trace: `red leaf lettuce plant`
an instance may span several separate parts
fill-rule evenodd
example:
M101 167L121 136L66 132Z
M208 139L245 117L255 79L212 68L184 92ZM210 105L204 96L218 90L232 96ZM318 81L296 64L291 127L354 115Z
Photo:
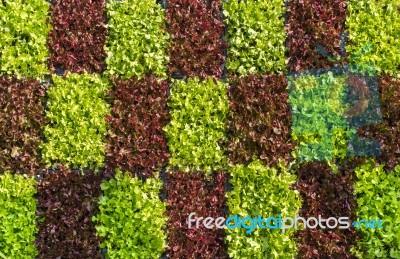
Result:
M167 3L166 17L168 29L171 36L171 43L168 48L170 59L168 69L170 76L181 75L188 77L198 76L202 79L213 76L218 79L222 74L222 66L225 59L223 53L227 46L222 40L224 29L224 24L222 20L222 0L216 0L204 1L200 0L168 0Z
M105 0L82 1L80 0L55 0L51 8L51 24L53 29L50 33L48 42L50 53L50 70L54 73L58 68L62 68L66 71L77 73L81 73L85 70L90 73L101 73L105 68L105 62L106 54L104 47L107 31L105 24L106 21Z
M197 217L226 217L224 210L225 206L225 199L224 195L225 191L226 174L222 172L215 173L207 180L203 173L199 172L190 173L175 171L169 171L166 175L166 183L168 224L168 243L167 256L170 258L228 258L224 241L224 230L215 228L213 229L207 229L201 223L198 230L193 227L189 230L187 219L190 213L195 212Z
M377 157L377 161L382 164L384 164L385 169L390 171L394 169L396 165L400 165L400 79L392 77L386 74L382 74L379 78L379 90L381 95L382 111L382 116L383 120L381 124L361 127L358 132L361 137L364 137L376 139L380 144L381 155Z
M227 134L229 142L228 145L228 159L230 163L237 164L249 164L253 158L261 159L267 165L276 165L281 158L288 162L290 158L290 152L294 149L294 144L290 140L290 133L291 115L288 103L288 93L286 89L287 83L284 75L274 75L270 74L261 76L253 74L245 77L231 76L229 89L230 111Z
M44 167L39 159L40 151L38 147L40 142L40 135L46 121L44 114L44 106L43 104L45 95L46 87L35 80L29 79L19 80L15 78L0 77L0 170L10 170L14 172L33 174L37 169Z
M37 198L38 206L37 214L39 218L39 233L36 240L36 245L39 250L39 259L56 258L101 258L100 249L100 239L96 236L95 227L90 218L98 212L98 200L101 193L100 184L102 180L101 174L95 174L91 171L79 172L73 172L67 168L62 168L57 172L44 172L43 179L39 181Z
M346 61L341 57L344 53L344 49L341 49L341 39L340 34L345 32L345 24L347 8L346 0L292 0L287 2L286 8L287 16L287 23L285 27L287 31L288 65L289 71L298 71L331 67L343 65ZM329 56L333 56L333 59L329 59L320 53L319 49L325 51Z
M133 78L128 80L115 79L109 93L111 99L112 107L111 115L107 116L108 129L107 142L107 165L112 171L116 168L135 174L146 176L152 175L154 171L159 171L166 162L169 156L166 137L163 128L169 121L169 116L167 104L167 100L168 86L167 82L158 80L153 76L149 76L142 79Z
M353 196L354 169L359 161L346 161L337 173L333 173L329 165L323 162L309 162L301 164L297 172L298 180L296 184L296 188L300 193L303 201L303 205L298 216L306 218L313 217L317 218L320 214L322 218L337 217L349 217L350 223L356 219L355 212L356 202ZM296 234L298 241L298 254L300 258L356 258L351 252L351 248L355 245L359 237L358 233L351 225L349 229L324 229L320 228L314 229L305 229L299 230Z

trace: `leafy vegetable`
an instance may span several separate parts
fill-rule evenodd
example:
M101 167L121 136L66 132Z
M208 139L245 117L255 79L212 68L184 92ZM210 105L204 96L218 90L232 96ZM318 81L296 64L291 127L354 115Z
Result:
M294 148L294 144L290 140L290 119L291 115L288 103L288 93L286 89L287 83L284 75L277 75L270 74L262 76L250 75L245 77L231 76L230 79L229 96L230 102L230 116L227 135L229 140L228 149L228 158L230 163L237 164L249 164L253 158L261 159L266 165L276 165L281 158L288 162L290 158L290 151Z
M103 238L101 248L107 247L107 258L160 258L162 251L166 247L164 227L168 218L165 216L166 206L159 198L158 195L162 187L162 183L159 179L153 178L148 178L144 183L139 179L117 170L114 179L101 183L101 188L104 193L99 202L100 210L99 214L92 218L96 224L97 235Z
M43 151L43 161L49 165L56 166L60 163L66 166L99 168L104 165L105 143L101 140L107 134L105 116L109 114L109 106L104 99L109 87L107 80L97 75L85 74L69 74L65 77L53 76L54 85L49 89L47 93L49 97L48 104L48 110L46 116L50 120L50 124L45 127L44 132L47 141L40 145Z
M34 78L43 78L45 74L48 74L47 63L48 58L47 41L47 36L51 28L50 24L47 23L49 7L49 3L44 0L32 0L28 1L22 0L4 0L0 6L0 34L0 74L15 75L19 78L23 76Z
M107 117L109 132L107 136L107 165L113 172L115 168L127 171L133 174L144 176L151 176L155 171L159 171L166 162L169 156L166 137L163 128L169 121L169 116L167 104L168 85L167 82L158 80L153 76L140 79L134 78L127 80L113 80L113 87L109 92L112 102L112 111L111 115Z
M225 182L226 184L227 174L223 172L214 173L207 179L203 172L193 172L190 174L178 171L168 171L165 178L166 184L168 223L168 243L167 256L170 258L206 258L208 259L219 258L223 259L228 257L224 243L225 231L217 228L211 229L206 229L202 223L197 230L193 227L189 230L187 219L190 213L195 212L197 217L212 217L216 218L221 217L226 217Z
M37 232L35 212L36 210L36 202L34 196L36 192L35 184L35 180L24 175L13 175L8 172L3 172L0 176L0 250L5 258L35 258L38 252L34 244L35 236Z
M93 173L93 171L77 172L61 167L59 171L55 172L46 171L43 175L43 179L39 181L37 198L38 204L37 214L39 218L39 233L36 240L36 244L39 250L38 259L55 258L89 258L98 259L102 258L99 247L100 243L100 239L95 235L95 227L90 218L98 212L98 201L101 194L100 184L102 180L102 175Z
M329 71L320 75L300 75L296 77L289 77L288 81L289 91L289 97L292 114L292 137L298 144L296 157L301 161L306 161L319 160L328 161L334 158L344 158L347 153L347 141L350 137L350 134L355 132L355 129L350 129L348 123L344 114L348 107L345 101L346 93L345 83L347 78L344 75L336 76L333 72Z
M182 75L189 77L197 76L203 79L212 76L219 78L222 74L222 66L225 59L223 53L228 45L221 40L224 32L224 24L222 20L222 0L216 0L207 1L199 0L169 0L167 5L166 16L168 30L171 36L172 42L168 49L170 60L168 69L169 75L176 76Z
M289 71L296 71L325 68L343 65L347 62L344 46L345 42L341 40L341 36L345 31L345 24L347 8L346 7L346 0L292 0L287 2L286 8L287 18L287 23L285 27L287 31L288 67Z
M147 74L154 74L160 77L166 77L166 67L168 60L166 52L167 42L170 36L165 33L165 22L162 7L152 0L125 0L121 1L117 0L110 0L107 5L107 13L109 20L107 27L109 32L106 44L105 49L108 54L106 61L108 67L106 73L110 75L116 75L127 79L133 76L141 77Z
M380 146L381 155L376 158L378 162L384 165L385 170L392 171L395 167L395 166L400 164L400 80L386 74L382 74L379 78L379 91L381 95L382 113L383 122L379 124L362 127L358 130L359 135L363 137L375 139L379 142Z
M280 163L277 168L273 168L265 167L260 160L255 160L247 166L239 165L232 168L230 173L232 177L229 182L233 185L233 190L226 194L229 211L229 215L237 215L243 218L247 216L256 217L260 214L262 218L267 218L271 216L277 217L280 213L283 217L296 215L301 205L300 197L297 191L291 189L291 185L295 183L296 179L295 175L290 173L285 167L283 163ZM227 230L226 242L228 246L228 253L231 258L293 258L296 254L296 242L292 238L295 229L288 229L284 234L278 229L265 229L257 228L250 234L246 234L246 229L242 228L235 228Z
M0 77L0 166L1 170L10 170L14 172L33 174L37 170L43 167L42 163L39 160L39 152L40 134L46 122L43 103L45 94L46 87L35 80L31 79L24 79L20 80L13 78Z
M228 28L227 39L229 46L228 51L227 66L228 70L241 75L247 75L251 73L278 72L285 71L285 49L284 45L286 36L284 25L285 1L281 0L262 1L246 0L240 1L225 1L223 12L226 18L225 22Z
M379 72L385 72L391 74L398 74L398 69L400 65L400 42L397 37L400 33L400 14L397 9L400 2L397 0L349 0L347 6L348 13L346 22L349 32L349 37L350 43L346 48L350 55L350 60L357 64L368 64L377 68ZM361 55L359 55L368 44L371 47Z
M200 82L197 77L186 81L173 80L168 105L170 109L171 121L164 129L168 139L168 145L172 156L170 160L170 166L176 166L180 169L188 172L191 171L202 170L209 172L223 168L226 164L226 160L224 153L223 145L226 140L225 133L225 127L229 108L228 104L227 89L227 85L221 82L217 82L213 79L208 79Z
M360 258L400 258L400 165L397 165L393 171L389 172L385 172L382 165L377 164L372 160L368 160L366 163L356 169L356 173L357 179L354 185L358 207L356 211L358 219L375 220L378 218L382 221L382 229L379 228L373 229L362 226L358 229L362 234L362 238L357 244L353 251Z
M59 68L65 69L65 71L80 73L85 70L90 73L97 72L102 72L105 68L105 62L106 54L104 47L107 31L105 25L106 19L105 4L104 0L89 1L71 0L55 0L51 8L51 24L53 29L49 35L50 64L50 68L53 73Z
M303 204L299 214L300 217L308 218L313 217L318 218L320 214L322 218L326 219L330 217L349 217L349 225L356 219L355 210L357 205L353 195L354 168L363 161L359 159L349 160L343 161L337 173L333 173L328 163L322 162L309 162L301 164L296 173L299 177L295 187L300 193ZM298 258L354 258L351 249L356 243L360 236L356 230L351 226L347 229L341 229L337 228L331 229L324 229L320 228L312 229L308 228L299 230L295 235L297 240L298 254Z

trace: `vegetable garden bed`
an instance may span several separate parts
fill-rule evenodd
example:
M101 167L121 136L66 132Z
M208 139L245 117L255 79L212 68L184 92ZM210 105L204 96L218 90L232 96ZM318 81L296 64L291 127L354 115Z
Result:
M398 0L279 0L267 1L245 0L57 0L49 2L42 0L2 0L0 11L0 258L305 258L400 258L400 13ZM350 221L379 218L383 221L384 229L290 229L284 233L273 229L257 229L249 234L245 228L209 229L202 225L198 229L188 228L188 216L193 212L199 217L258 216L349 217Z

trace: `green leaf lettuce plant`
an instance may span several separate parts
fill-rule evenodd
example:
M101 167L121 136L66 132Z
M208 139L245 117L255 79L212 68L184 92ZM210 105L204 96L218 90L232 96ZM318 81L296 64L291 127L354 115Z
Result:
M264 1L246 0L241 1L229 0L225 2L223 12L225 16L225 22L228 28L227 36L227 40L229 44L227 63L227 69L235 73L242 75L247 75L251 73L276 72L280 72L285 71L285 49L284 45L286 37L284 25L285 1L279 0Z
M296 182L296 175L290 173L282 162L275 168L265 167L260 160L255 160L247 166L242 165L238 165L232 168L230 173L231 177L230 182L233 186L233 190L226 194L228 207L230 215L237 215L243 218L247 216L256 217L260 214L262 218L267 218L271 216L278 218L279 214L290 217L297 215L301 205L301 201L300 196L297 190L293 190L291 186ZM294 229L289 229L284 233L279 229L258 228L249 234L246 234L246 229L242 228L227 229L226 242L228 246L228 253L231 258L295 258L297 251L296 246L296 242L293 237Z
M166 235L165 228L167 220L166 211L166 204L161 201L158 195L162 188L162 181L158 178L148 178L145 182L136 177L132 177L127 173L123 173L117 170L114 178L102 183L101 188L104 193L99 202L100 213L92 218L96 225L96 229L97 235L104 238L100 248L107 248L107 258L160 258L161 254L166 246Z
M398 9L399 0L350 0L347 4L347 16L346 25L349 31L349 36L350 44L346 45L346 50L350 55L350 59L352 63L361 64L370 64L370 66L375 66L378 72L385 72L392 75L397 74L400 64L400 42L399 38L400 32L400 13ZM364 52L361 56L358 54ZM369 46L366 50L365 46Z
M47 37L50 30L51 26L48 22L49 3L44 0L32 0L28 1L20 0L14 0L12 1L4 1L0 6L0 73L9 75L13 74L20 78L24 76L37 79L41 78L48 73L47 64L49 57L47 46Z
M47 91L48 97L48 108L46 116L50 120L50 124L45 126L44 133L46 141L41 144L43 161L50 166L57 166L59 163L66 166L98 168L104 165L105 148L105 144L102 140L107 132L105 118L110 112L109 104L105 100L106 93L109 88L109 84L108 80L97 75L85 74L69 74L65 77L53 76L54 85Z
M36 218L35 214L36 210L36 202L35 197L36 191L35 184L35 180L24 175L17 175L6 172L0 175L0 251L4 258L24 258L28 259L37 257L38 252L35 246L34 247L35 236L38 231L36 224Z
M128 79L134 76L142 77L147 74L154 74L160 77L166 77L166 66L168 62L168 57L166 53L166 48L169 36L165 31L165 25L164 12L159 4L152 0L125 0L121 1L111 0L107 4L107 15L109 19L107 26L109 32L106 43L105 49L108 54L106 60L107 68L106 73L110 75L116 75Z
M362 238L353 249L354 254L359 258L400 258L400 165L397 165L393 171L385 172L383 164L377 164L374 160L370 159L364 164L356 169L355 195L358 204L357 213L358 219L375 220L378 218L382 221L382 229L378 228L366 228L364 224L358 229L362 234Z
M289 98L292 114L292 137L298 144L295 156L301 161L311 161L316 160L321 161L330 161L335 158L344 158L347 153L347 142L354 130L350 129L347 121L344 115L348 106L345 102L346 92L346 76L338 76L331 72L326 73L318 76L310 75L303 75L288 78Z
M173 80L170 92L171 92L168 105L170 109L171 121L164 129L168 139L168 144L171 154L170 165L186 172L200 170L207 172L223 168L226 164L226 158L224 154L224 143L226 142L225 129L229 107L227 92L227 84L210 78L204 81L200 81L197 77L187 81Z

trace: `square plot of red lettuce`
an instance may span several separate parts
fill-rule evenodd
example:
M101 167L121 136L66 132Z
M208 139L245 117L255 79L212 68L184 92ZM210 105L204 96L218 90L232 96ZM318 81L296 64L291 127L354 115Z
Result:
M165 179L167 199L167 207L168 221L167 225L168 241L168 247L166 254L168 258L227 258L227 254L224 239L225 234L224 229L208 229L201 225L198 230L193 227L189 230L187 219L190 213L195 212L197 217L226 217L226 206L225 193L226 173L219 172L213 174L211 180L206 180L204 174L197 172L193 173L173 172L167 172Z
M38 169L43 167L39 159L40 154L39 145L41 138L41 131L46 123L44 112L44 103L46 87L36 80L1 77L0 80L0 171L9 170L15 172L32 174Z
M249 163L254 156L268 165L277 164L279 159L283 159L287 162L290 158L290 153L294 147L294 143L290 142L290 116L291 116L288 99L287 82L284 75L277 75L269 74L264 76L252 75L244 77L230 76L229 100L230 102L230 116L228 124L228 157L230 161L235 164Z
M327 164L322 162L309 162L301 165L297 172L298 180L295 187L300 193L303 203L298 216L306 218L313 217L318 218L318 215L326 219L330 217L349 217L349 224L356 219L355 212L356 201L354 200L353 193L354 169L356 164L362 162L348 161L335 175ZM298 252L299 258L356 258L350 251L351 247L356 244L359 234L351 225L349 229L341 229L337 228L331 229L318 227L315 229L298 230L296 234L298 241Z
M387 170L393 170L396 165L400 165L400 79L397 79L388 75L381 75L379 78L379 91L381 96L382 116L382 123L373 125L367 125L359 128L358 133L361 138L369 138L376 139L380 146L380 154L377 158L379 162L384 163Z
M103 177L99 174L95 174L90 171L85 171L84 175L79 172L73 172L67 169L63 168L56 172L45 172L38 184L37 203L37 211L39 232L36 241L36 245L39 251L38 259L59 258L102 258L99 247L100 241L96 234L95 227L91 220L92 217L98 213L98 200L101 193L100 185Z
M293 0L291 1L286 1L286 21L287 39L286 44L288 51L288 67L289 71L297 71L320 68L326 68L338 65L343 65L346 60L329 60L317 51L318 46L322 47L331 55L339 56L344 52L340 42L340 34L345 31L345 24L347 9L346 0Z
M51 20L52 30L49 35L50 66L51 72L67 71L77 73L83 72L85 70L90 73L99 73L105 70L105 63L106 53L104 48L107 32L105 25L106 21L106 0L100 0L85 1L79 0L55 0L51 8Z
M218 78L222 75L223 69L224 55L227 45L222 39L224 31L224 24L222 18L222 0L216 0L204 1L202 0L167 0L166 18L168 31L171 36L171 44L168 49L170 61L168 67L169 75L175 78L197 76L203 79L204 78L213 76Z
M129 172L133 175L147 177L153 175L154 171L159 171L163 165L167 162L169 156L166 137L163 128L170 120L167 104L169 86L167 82L159 80L151 75L142 79L133 78L129 80L115 79L113 82L113 86L109 93L111 101L112 109L111 115L106 118L108 125L109 133L106 139L107 144L106 155L107 167L112 171L117 168L123 171Z
M378 76L368 76L358 73L348 74L347 83L347 90L346 103L351 107L347 110L346 115L350 126L358 128L362 126L380 124L382 121L381 105ZM382 148L376 138L371 138L361 137L356 135L351 137L348 147L350 155L363 156L377 156L381 154Z

